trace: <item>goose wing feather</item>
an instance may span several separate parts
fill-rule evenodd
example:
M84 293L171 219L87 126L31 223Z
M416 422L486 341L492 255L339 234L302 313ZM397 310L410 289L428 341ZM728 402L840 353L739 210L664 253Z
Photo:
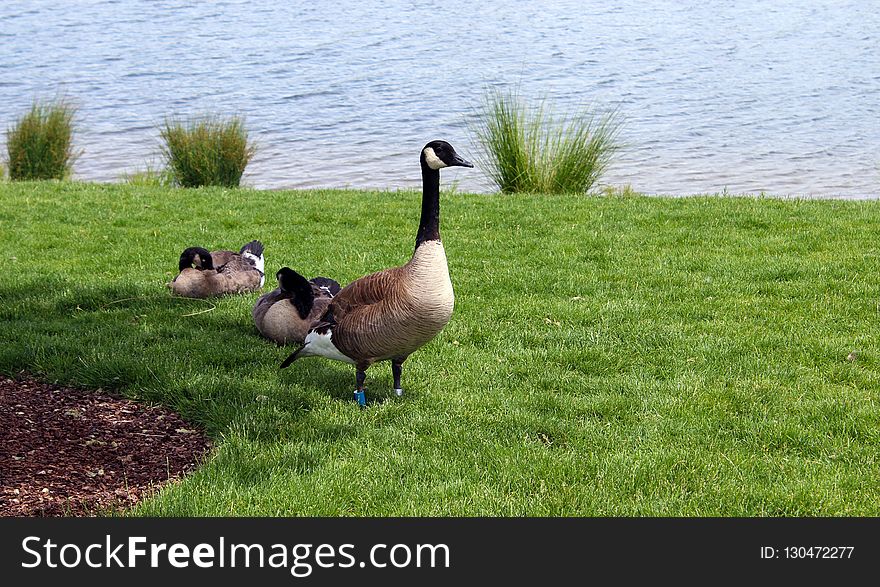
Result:
M218 250L216 251L211 251L211 256L213 265L216 270L219 270L237 257L240 259L240 255L235 252L227 250Z
M215 283L218 291L230 293L236 293L252 289L257 289L261 286L262 276L250 260L237 255L225 264L216 269L216 273L212 279Z
M402 276L402 268L398 267L367 275L356 280L345 287L334 297L331 306L334 318L338 322L342 322L347 314L355 311L359 311L365 307L387 301L393 294Z
M406 313L402 311L406 303L400 283L404 276L403 268L397 267L365 276L346 286L331 300L327 312L314 324L313 329L320 330L328 327L332 329L334 345L342 352L351 358L372 358L384 355L389 345L393 346L396 342L387 334L399 331L397 322Z

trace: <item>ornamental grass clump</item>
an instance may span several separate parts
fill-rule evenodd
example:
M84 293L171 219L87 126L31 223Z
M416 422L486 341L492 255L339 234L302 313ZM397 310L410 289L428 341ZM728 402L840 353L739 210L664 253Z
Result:
M617 138L620 126L616 110L600 114L586 109L557 123L542 103L535 107L527 105L515 91L492 90L488 93L473 130L482 149L481 163L491 179L503 193L531 192L536 193L585 193L591 190L606 170L620 147Z
M73 143L75 108L69 103L62 101L35 102L27 113L6 130L7 168L10 180L32 180L65 179L71 175L74 160Z
M168 119L160 130L160 135L163 142L162 151L168 171L175 184L184 187L215 186L238 187L245 169L255 153L255 147L248 139L248 134L243 121L240 117L223 118L212 116L186 122Z

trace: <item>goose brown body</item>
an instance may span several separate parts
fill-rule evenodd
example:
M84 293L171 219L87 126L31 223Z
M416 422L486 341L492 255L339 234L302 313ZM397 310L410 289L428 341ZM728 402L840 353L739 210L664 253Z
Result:
M320 356L354 364L357 370L357 388L355 395L361 406L365 406L364 383L368 367L378 361L391 360L395 391L399 395L403 393L400 384L402 365L409 355L435 337L450 320L454 305L454 292L449 274L446 255L439 233L439 170L444 167L456 166L473 167L470 163L461 158L446 141L432 141L422 149L420 156L423 184L421 215L414 254L405 265L377 272L356 280L341 290L306 335L303 347L288 357L280 367L285 367L300 357Z
M353 359L356 364L366 366L379 361L407 356L434 338L450 320L454 305L454 293L448 270L446 255L441 241L433 240L420 244L408 264L369 275L354 282L342 290L329 306L334 324L332 331L334 345L345 355Z
M238 271L225 269L221 271L211 270L202 270L189 268L182 271L171 284L171 288L174 294L184 297L197 298L204 298L222 295L230 293L238 293L259 290L261 277L257 272L247 271Z

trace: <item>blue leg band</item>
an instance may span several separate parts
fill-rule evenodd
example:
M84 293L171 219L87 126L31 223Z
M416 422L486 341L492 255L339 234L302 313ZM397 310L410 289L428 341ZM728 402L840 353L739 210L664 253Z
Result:
M358 403L361 407L365 407L366 404L365 393L364 391L354 391L355 399L356 399Z

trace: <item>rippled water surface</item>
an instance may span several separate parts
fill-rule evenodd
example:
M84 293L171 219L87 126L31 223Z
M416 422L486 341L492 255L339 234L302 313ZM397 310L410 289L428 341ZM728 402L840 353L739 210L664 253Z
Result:
M518 85L526 97L550 99L559 113L590 103L618 108L624 119L622 137L627 146L604 181L651 193L766 193L875 198L880 194L880 14L875 3L856 0L662 2L547 1L458 3L386 0L382 2L180 2L5 0L0 6L0 122L5 127L37 97L69 96L79 107L81 155L75 175L88 180L117 181L121 175L158 162L157 126L167 115L244 114L260 152L247 171L245 183L260 188L309 187L408 187L418 185L417 150L430 139L446 138L469 158L477 155L468 127L486 86ZM454 170L444 176L461 190L491 191L482 172Z

